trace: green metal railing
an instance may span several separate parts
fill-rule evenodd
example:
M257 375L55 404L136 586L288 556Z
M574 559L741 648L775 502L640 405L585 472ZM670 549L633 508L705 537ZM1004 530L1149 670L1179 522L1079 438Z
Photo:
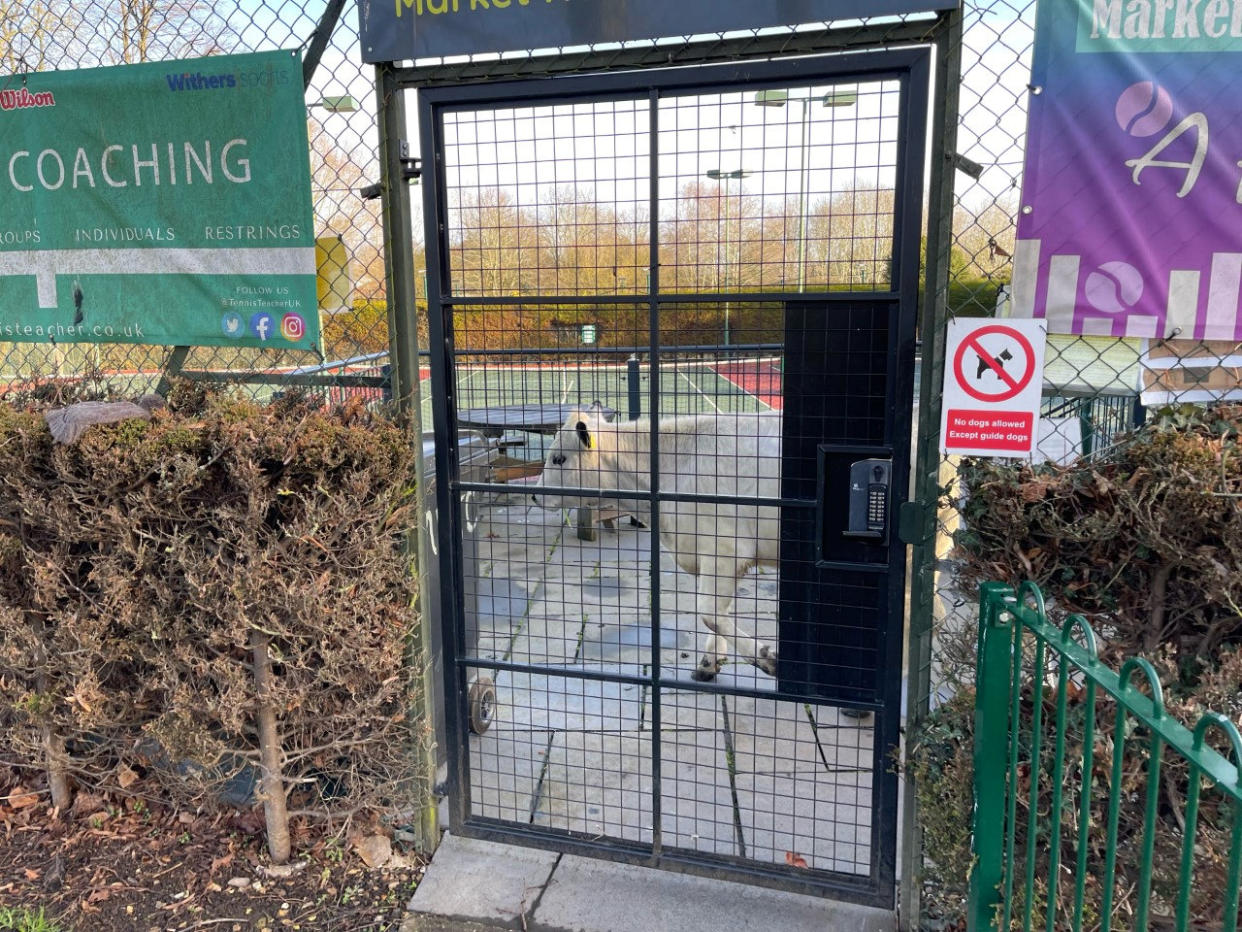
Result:
M1045 396L1042 400L1041 417L1049 418L1068 417L1077 418L1081 435L1081 452L1084 457L1097 456L1114 446L1121 435L1134 429L1143 422L1144 412L1137 396L1059 396Z
M1199 838L1202 793L1213 793L1213 822L1228 838L1227 853L1218 846L1224 888L1211 891L1218 912L1209 927L1232 932L1238 928L1239 881L1242 870L1242 737L1234 723L1214 711L1202 714L1192 733L1166 711L1159 677L1147 659L1131 658L1116 673L1098 659L1095 633L1081 616L1071 615L1060 628L1048 621L1041 591L1029 582L1017 591L996 582L982 585L974 740L974 800L969 929L1032 929L1040 910L1044 929L1203 928L1202 917L1192 915L1197 864L1205 855ZM1127 855L1119 867L1119 816L1124 806L1140 806L1142 831L1124 836ZM1154 844L1161 833L1164 842L1174 839L1181 857L1154 865ZM1229 746L1232 761L1207 745L1210 733ZM1170 813L1171 802L1185 793L1181 813ZM1177 780L1176 792L1162 791L1162 780ZM1166 881L1155 894L1154 871ZM1169 763L1184 762L1187 777ZM1044 722L1046 705L1053 720Z

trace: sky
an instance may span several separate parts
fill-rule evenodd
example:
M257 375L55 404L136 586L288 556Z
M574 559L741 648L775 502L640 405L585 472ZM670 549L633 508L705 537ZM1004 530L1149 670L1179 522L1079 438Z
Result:
M850 187L891 182L895 150L895 91L874 83L867 85L792 87L785 108L756 106L753 91L667 100L661 112L661 192L666 196L714 170L743 174L720 182L725 196L743 194L771 202L804 197L808 204ZM622 208L645 200L645 108L627 101L605 105L527 109L487 120L453 119L446 137L453 147L457 171L451 182L463 193L493 185L508 187L520 204L538 203L549 186L572 185L593 191L600 202ZM1034 28L1034 0L986 0L968 6L965 23L958 151L985 167L977 182L957 174L958 196L981 207L1007 196L1016 203L1020 180L1030 54ZM378 180L373 67L362 63L358 50L356 5L349 2L306 97L311 104L325 95L350 94L360 103L357 114L335 114L312 108L311 112L341 149ZM286 47L306 43L324 4L242 0L240 18L251 22L242 35L254 48ZM831 91L857 94L852 106L824 107L813 101ZM418 148L417 105L412 93L407 98L408 138ZM812 155L805 162L802 139L804 117Z

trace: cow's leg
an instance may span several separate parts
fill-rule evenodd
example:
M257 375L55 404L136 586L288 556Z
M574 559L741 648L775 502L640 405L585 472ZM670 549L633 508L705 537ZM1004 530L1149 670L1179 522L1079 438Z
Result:
M698 681L708 681L714 678L727 658L731 639L742 659L775 676L777 656L776 650L767 644L758 644L750 633L738 627L731 610L740 576L735 563L724 565L704 560L696 580L696 613L703 623L712 633L707 640L705 649L692 676Z

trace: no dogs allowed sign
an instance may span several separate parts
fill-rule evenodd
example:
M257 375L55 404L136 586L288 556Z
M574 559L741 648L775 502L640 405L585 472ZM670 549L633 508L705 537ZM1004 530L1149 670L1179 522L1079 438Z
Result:
M951 454L1029 458L1037 442L1046 329L1044 319L959 319L948 322L941 430L941 453Z

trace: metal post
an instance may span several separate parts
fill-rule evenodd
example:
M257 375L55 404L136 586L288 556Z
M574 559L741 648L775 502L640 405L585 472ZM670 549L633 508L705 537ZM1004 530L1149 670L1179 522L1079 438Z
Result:
M797 257L797 292L805 292L806 241L807 231L807 200L809 196L809 177L810 145L809 120L810 98L802 98L801 153L800 187L799 200L799 227Z
M915 458L913 502L923 509L923 521L911 553L910 610L907 649L907 729L916 729L927 716L929 708L937 571L937 514L940 484L940 387L943 377L953 206L953 154L956 149L962 37L962 14L958 9L942 15L936 34L936 67L930 141L929 211L926 254L926 278L920 334L922 352L917 443ZM907 767L901 827L903 860L901 874L901 916L903 929L919 929L921 915L920 888L923 848L917 801L917 789Z
M717 290L727 295L730 289L729 272L730 263L729 240L729 200L727 184L731 180L738 180L740 196L740 182L752 173L740 168L730 171L718 168L706 171L706 176L717 183L717 227L723 227L721 248L717 253L717 273L716 282ZM730 343L730 300L726 297L723 302L724 320L723 344L727 347ZM741 224L739 204L739 233L738 242L739 290L741 254L740 250Z
M408 183L404 175L406 117L403 92L398 88L391 64L376 65L376 85L379 103L378 126L381 155L380 176L390 342L391 391L399 412L409 426L416 453L415 511L419 524L426 511L423 478L427 475L422 453L421 397L419 380L412 206ZM418 623L412 626L407 657L419 685L410 712L412 722L426 724L415 737L413 751L418 780L417 795L420 806L414 828L418 850L430 853L439 841L435 796L431 788L435 780L436 760L434 740L434 692L426 628L432 615L424 601L427 555L419 553L420 534L416 524L406 545L419 579Z
M640 367L638 357L635 353L627 359L628 420L637 420L641 415Z
M400 411L417 419L419 413L418 347L415 304L416 296L411 202L408 183L404 180L405 110L402 92L396 88L390 68L380 65L376 69L380 101L378 120L382 154L381 175L389 326L393 373L393 392Z
M729 288L729 241L728 212L729 200L727 190L727 176L722 176L717 184L718 202L723 194L723 211L718 209L718 217L723 223L722 247L723 253L723 286L721 290L726 293L724 301L724 318L723 341L725 347L730 345L730 304L727 294Z
M976 675L973 794L974 799L971 842L972 862L968 915L968 932L997 929L997 908L1001 902L1000 886L1004 878L1004 851L1008 748L1011 738L1009 721L1011 625L1020 623L1006 607L1006 597L1013 597L1013 589L999 583L989 582L981 586L978 665Z

